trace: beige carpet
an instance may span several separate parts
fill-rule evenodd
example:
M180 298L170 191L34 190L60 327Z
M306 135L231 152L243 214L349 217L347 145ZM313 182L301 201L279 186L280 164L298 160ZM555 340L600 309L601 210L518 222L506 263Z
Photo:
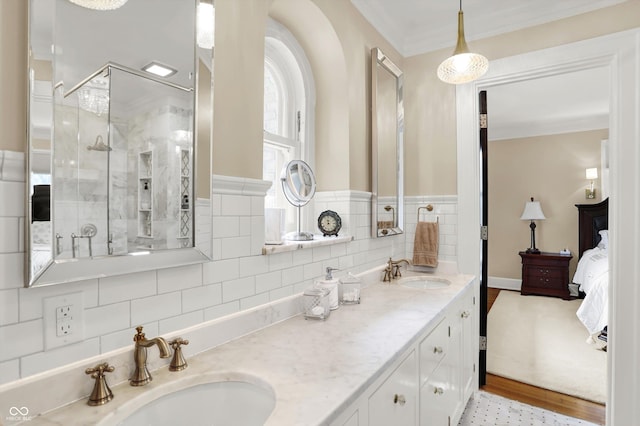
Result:
M508 291L501 291L488 314L488 330L487 371L493 374L596 402L606 403L606 352L596 349L603 345L586 344L588 333L575 314L582 300L566 301L558 298L535 296L521 296L518 292Z

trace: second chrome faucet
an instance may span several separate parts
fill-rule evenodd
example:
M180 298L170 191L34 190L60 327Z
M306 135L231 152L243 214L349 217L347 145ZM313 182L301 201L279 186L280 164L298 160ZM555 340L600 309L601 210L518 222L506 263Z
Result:
M137 333L133 339L135 343L134 359L135 365L135 370L133 375L130 379L131 386L143 386L149 383L152 379L146 364L147 358L147 348L157 345L160 352L160 358L167 358L171 355L169 346L163 337L157 337L153 339L147 339L142 331L143 327L141 326L136 327Z

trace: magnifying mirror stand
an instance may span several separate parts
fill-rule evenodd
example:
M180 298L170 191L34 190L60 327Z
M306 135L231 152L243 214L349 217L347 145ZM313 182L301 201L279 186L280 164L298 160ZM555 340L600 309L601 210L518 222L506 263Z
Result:
M301 207L299 204L297 207L298 211L297 220L297 232L291 232L285 235L284 239L292 241L309 241L314 239L313 233L305 232L301 231Z

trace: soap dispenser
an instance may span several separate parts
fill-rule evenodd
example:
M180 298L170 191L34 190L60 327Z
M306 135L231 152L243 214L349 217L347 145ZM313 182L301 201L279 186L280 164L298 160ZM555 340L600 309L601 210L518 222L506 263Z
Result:
M332 277L332 272L339 269L336 268L328 267L326 269L326 274L324 280L318 281L316 284L321 287L329 290L329 295L330 309L334 310L339 308L339 292L338 288L339 280Z

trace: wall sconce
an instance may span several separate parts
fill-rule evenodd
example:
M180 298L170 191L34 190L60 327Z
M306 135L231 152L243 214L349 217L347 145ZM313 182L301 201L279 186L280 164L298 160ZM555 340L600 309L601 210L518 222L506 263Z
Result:
M536 248L535 239L535 231L536 225L534 220L542 220L546 219L542 211L540 203L534 200L532 196L530 202L526 202L524 210L520 219L523 220L530 220L531 238L531 247L526 250L526 253L535 254L539 254L540 250Z
M596 168L587 168L585 173L586 177L586 179L591 180L590 185L589 187L585 189L585 195L586 199L595 199L596 193L596 191L594 187L594 180L598 178L598 169Z

